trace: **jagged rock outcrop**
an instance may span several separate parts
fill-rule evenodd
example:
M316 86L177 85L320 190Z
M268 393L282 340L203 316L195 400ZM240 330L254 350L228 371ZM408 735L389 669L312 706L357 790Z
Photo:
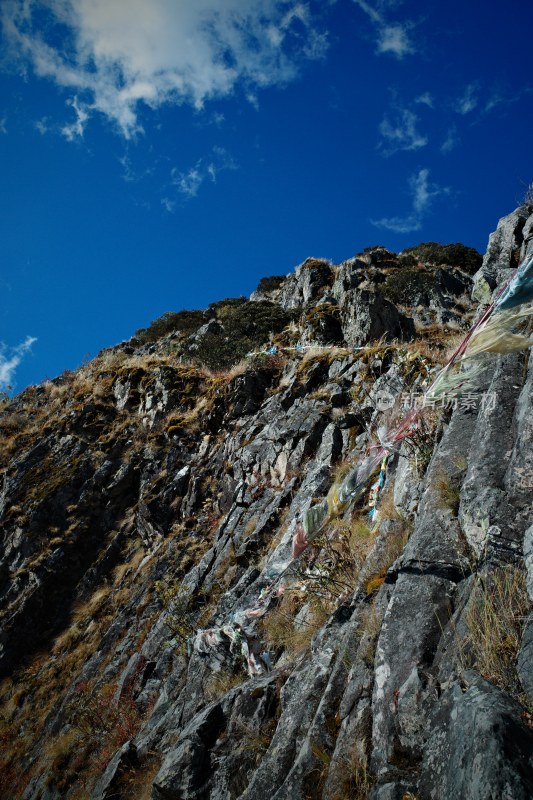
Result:
M533 793L532 553L533 420L532 403L533 362L527 353L488 357L466 400L428 413L426 427L384 465L377 526L367 520L368 494L338 518L295 560L290 549L301 517L372 444L372 437L398 410L387 397L405 407L427 382L457 335L478 312L470 291L492 291L521 255L533 252L531 209L523 207L500 223L478 275L461 263L420 262L420 256L374 248L340 265L310 258L289 275L264 282L250 300L223 301L208 312L181 312L127 343L105 352L80 370L24 392L1 411L3 471L0 505L3 541L0 556L1 792L14 800L149 798L156 800L288 800L366 798L377 800L524 799ZM224 372L210 372L193 361L210 346L232 359L239 348L278 346ZM407 303L414 271L421 293ZM298 352L295 343L328 345Z

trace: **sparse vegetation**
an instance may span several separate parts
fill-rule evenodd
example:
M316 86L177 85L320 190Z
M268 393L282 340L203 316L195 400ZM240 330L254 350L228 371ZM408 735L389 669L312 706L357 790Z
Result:
M337 767L338 782L336 790L332 797L332 800L346 800L347 797L351 800L368 800L372 787L376 781L370 771L366 751L368 744L365 740L354 743L351 754L346 757Z
M197 330L208 320L204 311L197 310L185 310L178 312L166 312L158 318L150 323L149 327L140 329L135 332L134 337L143 344L155 342L176 331L189 335Z
M405 266L390 273L384 283L380 285L380 292L393 303L408 306L420 304L429 305L430 298L435 289L436 281L434 271L409 266Z
M155 586L155 590L164 608L167 612L165 619L165 623L172 633L172 636L176 641L178 647L183 653L186 649L187 641L194 630L194 620L190 605L190 599L188 594L178 582L170 582L156 581Z
M267 344L272 335L281 332L298 314L294 311L287 311L277 304L267 301L249 302L242 298L235 300L225 300L211 306L212 310L216 311L216 318L223 330L207 331L198 342L192 343L185 347L184 355L200 364L212 369L228 369L245 357L247 353Z
M445 245L434 242L426 242L403 250L399 257L401 262L409 266L415 263L428 263L436 266L445 265L456 266L473 275L480 268L482 261L482 256L477 250L459 243Z
M218 699L226 694L232 689L244 682L248 678L243 671L234 673L222 669L222 670L213 673L210 677L205 688L205 696L209 702Z
M375 540L374 535L363 520L356 516L351 520L334 520L327 529L319 536L302 556L297 570L294 574L296 585L288 587L277 607L270 611L262 621L265 640L275 649L282 649L293 656L307 648L315 634L323 625L340 602L354 590L359 572L366 556Z
M466 611L467 637L463 645L463 667L476 667L482 676L521 701L524 697L516 669L517 656L520 649L524 624L531 610L531 604L526 590L525 575L522 569L516 566L510 565L500 568L478 580Z
M527 184L524 191L522 200L522 204L533 205L533 182L528 184Z
M453 477L443 473L441 473L437 480L436 485L438 491L441 497L443 505L447 508L451 510L453 515L457 516L459 510L460 500L460 483L457 477Z
M262 277L258 285L257 291L262 293L266 293L277 290L285 280L285 276L277 275L272 275L274 276Z

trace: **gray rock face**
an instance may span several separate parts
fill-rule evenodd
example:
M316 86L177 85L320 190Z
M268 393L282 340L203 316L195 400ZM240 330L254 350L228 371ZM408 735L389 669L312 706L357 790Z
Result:
M0 668L6 679L0 686L1 761L12 800L69 800L82 790L95 800L140 797L156 800L338 800L353 797L375 800L521 800L533 796L533 729L525 701L533 702L533 617L520 581L521 641L515 653L517 696L490 682L473 649L470 633L478 589L505 569L524 574L524 584L533 602L533 408L533 361L522 354L486 357L477 385L457 407L439 410L431 431L416 443L405 443L384 468L376 526L368 520L368 491L348 512L340 513L296 560L291 545L303 513L323 499L346 467L359 461L393 411L380 405L380 397L421 388L427 375L413 340L427 321L466 320L476 311L465 296L472 279L453 266L435 271L434 289L421 308L395 307L380 289L399 266L398 257L379 247L337 266L312 258L256 298L303 310L298 335L307 340L334 338L340 348L254 361L228 374L208 373L169 356L172 338L96 360L93 371L28 392L0 414L7 464L0 486L1 549L0 554ZM520 253L532 248L533 214L525 206L502 220L475 281L490 294Z
M427 743L421 773L420 787L423 797L439 800L444 797L456 800L467 797L473 800L490 800L497 798L512 800L525 800L533 794L533 731L523 726L521 707L488 682L476 675L466 674L467 688L463 692L457 685L443 696L438 710L433 720L433 731Z
M530 247L531 215L533 209L529 206L525 205L518 208L510 214L501 219L495 232L490 235L488 245L481 268L474 278L474 296L481 302L490 302L490 294L494 288L508 277L512 268L516 268L525 255L524 248ZM524 229L527 225L526 231L527 243L524 238Z

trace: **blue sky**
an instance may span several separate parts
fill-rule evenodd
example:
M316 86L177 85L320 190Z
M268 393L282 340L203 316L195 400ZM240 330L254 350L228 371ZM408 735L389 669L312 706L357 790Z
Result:
M74 368L102 348L119 342L169 309L200 308L219 298L249 294L264 275L288 273L309 255L340 261L378 242L396 251L421 241L463 242L483 251L498 219L519 204L533 175L530 153L533 91L529 38L533 23L533 7L517 0L486 4L381 0L1 0L0 159L2 178L0 205L0 389L14 391Z

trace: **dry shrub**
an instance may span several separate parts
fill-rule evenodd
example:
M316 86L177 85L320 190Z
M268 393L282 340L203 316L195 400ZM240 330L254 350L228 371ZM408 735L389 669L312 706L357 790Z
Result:
M332 796L332 800L346 800L347 797L351 800L368 800L374 782L374 778L370 772L366 755L364 751L366 743L363 741L355 744L353 748L352 753L335 767L339 777L339 782L338 787Z
M441 497L444 506L452 511L453 515L457 516L459 510L460 498L460 487L457 480L441 472L436 481L436 487Z
M305 596L297 589L287 589L278 606L267 614L261 622L262 632L261 639L272 649L276 650L281 649L292 657L296 656L306 650L309 646L313 637L325 623L329 615L320 597ZM307 600L308 606L304 618L295 620L296 616L303 608Z
M123 767L117 787L117 792L120 792L120 798L135 798L135 800L151 800L152 796L153 782L161 766L161 757L155 753L149 753L147 758L141 763L140 767Z
M522 699L522 692L516 669L516 661L521 644L524 622L530 611L531 605L526 589L524 571L514 565L499 568L475 585L466 615L468 633L463 646L463 666L476 668L483 677L518 699Z
M381 629L383 618L383 611L379 611L374 603L365 609L361 622L360 635L359 655L363 662L369 667L373 666L377 642Z
M73 624L57 637L52 647L52 653L56 656L62 652L68 652L79 642L83 635L83 632L77 624Z
M344 358L353 356L353 352L346 348L331 346L313 346L303 351L301 365L307 364L310 362L325 360L331 362L339 358Z
M229 383L238 376L245 374L250 365L248 359L243 359L226 370L206 370L208 376L214 381L220 383Z
M90 620L100 616L110 597L111 593L111 586L104 585L95 591L88 601L77 603L74 607L72 616L76 623L86 623Z
M242 721L237 724L236 728L239 735L240 744L243 750L256 756L258 761L265 754L269 747L276 729L277 723L277 719L273 718L266 721L257 729Z

